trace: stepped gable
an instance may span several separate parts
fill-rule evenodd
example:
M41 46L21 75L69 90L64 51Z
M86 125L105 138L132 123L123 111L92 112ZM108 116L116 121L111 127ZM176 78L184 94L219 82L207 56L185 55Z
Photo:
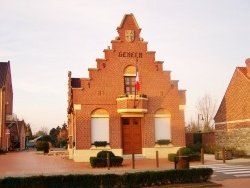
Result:
M151 78L147 78L144 76L149 74L149 70L152 73L156 83L161 82L168 85L167 88L171 89L173 87L178 90L178 80L171 80L171 71L167 71L163 70L163 65L164 61L155 61L155 51L148 51L147 46L148 42L145 42L143 38L140 36L141 30L133 14L125 14L121 22L120 26L117 27L118 35L115 39L111 41L111 48L110 46L106 49L103 50L104 54L104 58L96 58L96 68L88 68L89 74L89 78L72 78L72 88L82 88L85 92L96 89L95 94L98 93L102 95L109 96L117 96L123 93L123 78L124 68L127 66L133 66L137 65L140 72L140 81L142 85L142 93L149 92L144 90L143 84ZM185 90L179 90L179 96L182 104L185 105ZM97 90L101 86L105 86L105 90ZM114 75L122 78L120 79L114 79ZM158 84L151 84L154 89ZM166 94L166 92L159 91L159 93L163 93L162 95ZM114 88L116 88L117 93L114 94ZM161 76L156 76L160 73L161 71Z

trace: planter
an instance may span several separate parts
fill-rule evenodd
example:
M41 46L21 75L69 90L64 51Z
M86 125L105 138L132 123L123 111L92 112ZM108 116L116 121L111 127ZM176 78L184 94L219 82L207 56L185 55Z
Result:
M108 145L107 141L95 141L94 144L96 147L104 147Z
M225 160L229 160L233 159L233 151L231 150L225 150ZM215 151L215 159L218 160L223 160L223 151L221 150L217 151Z
M171 143L171 141L167 139L160 139L162 140L157 140L157 142L156 143L160 145L167 145Z
M176 156L174 159L175 165L175 169L189 169L189 160L190 160L188 156Z

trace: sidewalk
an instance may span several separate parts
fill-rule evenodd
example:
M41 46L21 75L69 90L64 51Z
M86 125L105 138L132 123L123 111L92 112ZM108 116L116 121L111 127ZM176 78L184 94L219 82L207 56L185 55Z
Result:
M108 168L91 168L90 163L77 163L71 160L66 157L53 155L46 155L42 154L38 155L35 150L26 150L24 151L14 152L10 152L5 155L0 155L0 178L7 177L21 177L37 175L51 175L60 174L64 175L71 174L100 174L113 173L120 174L128 172L134 172L151 170L159 170L174 169L174 163L170 162L166 159L159 159L159 167L156 166L156 159L135 159L135 169L132 168L132 161L129 159L125 159L121 167L111 167L109 171ZM236 179L227 179L220 181L212 181L219 184L222 184L222 187L230 188L231 187L235 188L237 186L242 188L249 187L250 182L250 178L238 178ZM205 164L222 164L222 161L218 160L215 160L213 155L205 155ZM226 163L231 164L250 164L250 159L235 159L231 160L227 160ZM202 163L200 162L191 162L189 166L199 165Z

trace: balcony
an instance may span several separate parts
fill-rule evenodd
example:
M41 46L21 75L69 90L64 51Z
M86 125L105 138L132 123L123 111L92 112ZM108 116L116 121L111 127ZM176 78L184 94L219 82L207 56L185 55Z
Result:
M127 95L123 94L125 95L121 95L116 99L117 103L117 112L120 113L147 113L147 108L148 100L147 95L142 94L134 95Z

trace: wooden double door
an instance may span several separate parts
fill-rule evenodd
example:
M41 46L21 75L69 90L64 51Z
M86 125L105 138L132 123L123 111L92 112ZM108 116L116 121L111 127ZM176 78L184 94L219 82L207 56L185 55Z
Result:
M141 154L142 152L142 144L141 125L141 119L139 118L129 118L125 117L127 118L122 118L122 136L123 150L123 154L133 154L131 153L137 154Z

